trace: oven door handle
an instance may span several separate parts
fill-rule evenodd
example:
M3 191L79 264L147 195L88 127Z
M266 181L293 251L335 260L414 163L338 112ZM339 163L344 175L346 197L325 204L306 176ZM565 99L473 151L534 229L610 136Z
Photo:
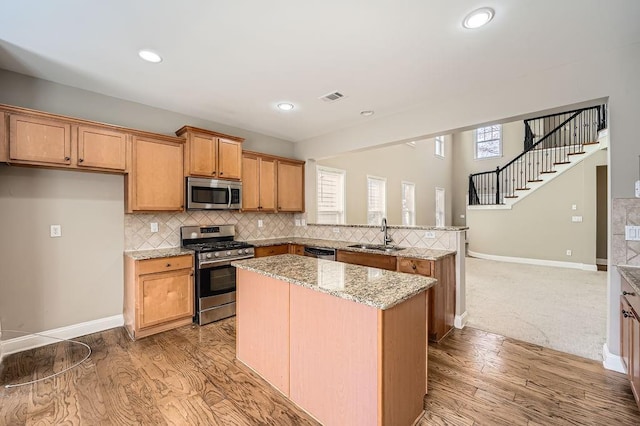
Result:
M253 258L253 256L245 256L247 257L233 258L235 259L225 260L215 260L211 261L199 262L198 267L198 269L207 269L220 266L226 266L230 265L233 261L246 259Z

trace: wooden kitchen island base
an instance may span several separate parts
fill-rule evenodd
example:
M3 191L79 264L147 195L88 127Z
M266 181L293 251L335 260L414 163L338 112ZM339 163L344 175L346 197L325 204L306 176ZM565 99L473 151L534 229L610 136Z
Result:
M427 292L423 291L396 305L384 310L242 269L237 269L237 358L262 376L291 400L325 425L410 425L423 414L423 401L427 384Z

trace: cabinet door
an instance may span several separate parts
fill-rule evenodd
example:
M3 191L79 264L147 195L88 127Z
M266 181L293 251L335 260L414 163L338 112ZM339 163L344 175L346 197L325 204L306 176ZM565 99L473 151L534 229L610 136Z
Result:
M8 123L7 125L8 116L5 112L0 112L0 161L5 162L9 160L8 134Z
M303 245L291 244L289 246L289 254L293 254L297 255L304 256L304 247Z
M128 179L132 180L128 187L128 211L183 211L184 184L183 169L183 143L165 141L139 137L135 136L133 140L132 153L132 166Z
M194 304L194 291L190 269L144 275L139 277L138 300L139 305L138 314L138 323L140 329L173 320L193 316Z
M189 141L190 173L191 176L198 176L209 177L216 176L217 172L216 167L217 154L216 149L216 141L215 137L192 134Z
M632 376L630 359L631 341L631 319L627 314L632 310L622 295L620 298L620 337L621 357L624 364L630 377Z
M432 272L432 265L433 261L428 260L405 258L400 258L399 256L397 267L398 272L410 273L422 275L427 276L431 276Z
M240 179L242 175L241 173L242 165L242 147L240 142L219 138L218 141L218 177L225 179Z
M304 165L279 161L278 160L277 171L277 210L284 212L304 212Z
M260 211L273 212L276 210L276 161L269 158L261 158L259 164L260 199L259 200Z
M62 121L17 115L10 115L10 122L9 151L10 160L38 163L44 163L66 165L71 164L71 128L70 124Z
M242 189L242 211L258 211L260 204L260 189L259 166L259 158L254 155L244 155L242 161L242 180L243 184Z
M637 403L640 408L640 321L637 312L633 311L633 317L629 319L631 340L630 338L629 360L630 364L630 378L632 390Z
M121 132L91 127L78 126L78 166L92 168L108 169L124 171L126 167L126 144L127 134Z

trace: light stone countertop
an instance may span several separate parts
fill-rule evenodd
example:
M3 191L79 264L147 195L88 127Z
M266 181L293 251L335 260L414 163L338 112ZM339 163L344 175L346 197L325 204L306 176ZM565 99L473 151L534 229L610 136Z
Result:
M623 278L625 278L628 283L640 294L640 267L618 265L617 268Z
M456 251L420 248L405 248L401 250L390 252L386 252L377 250L349 247L349 245L359 244L355 242L340 241L332 240L312 239L293 237L287 237L283 238L279 238L259 240L250 240L246 242L257 247L265 247L289 243L301 245L344 250L365 253L387 255L397 257L414 258L428 260L437 260L455 254Z
M125 255L135 260L143 260L159 258L178 256L183 255L189 255L194 254L194 251L192 250L185 249L181 247L171 247L173 248L155 249L151 250L133 251L124 251Z
M232 262L232 266L264 275L279 280L304 287L383 310L388 309L435 285L438 280L414 274L408 274L308 257L286 254L280 255L236 261Z

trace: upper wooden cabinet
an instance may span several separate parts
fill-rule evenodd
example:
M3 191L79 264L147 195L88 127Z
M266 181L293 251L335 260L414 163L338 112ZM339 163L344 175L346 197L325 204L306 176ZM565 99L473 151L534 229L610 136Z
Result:
M183 147L183 141L175 138L167 137L163 139L138 136L134 136L132 140L132 161L130 172L126 177L127 185L127 212L142 211L182 211L184 207Z
M185 126L177 130L175 135L186 138L184 165L185 176L216 177L222 179L240 180L242 176L242 143L245 139L189 126Z
M126 168L126 145L128 136L126 133L97 127L78 126L77 139L77 166L83 167L124 171Z
M281 212L304 212L304 162L293 160L278 160L277 165L277 210Z
M274 158L262 156L259 154L246 152L243 153L242 168L243 195L242 198L242 210L247 211L276 212L276 161Z
M8 136L8 115L0 110L0 162L7 162L9 157Z
M28 116L27 115L11 114L10 119L9 144L9 161L23 162L28 163L58 165L71 165L71 123L59 120Z

